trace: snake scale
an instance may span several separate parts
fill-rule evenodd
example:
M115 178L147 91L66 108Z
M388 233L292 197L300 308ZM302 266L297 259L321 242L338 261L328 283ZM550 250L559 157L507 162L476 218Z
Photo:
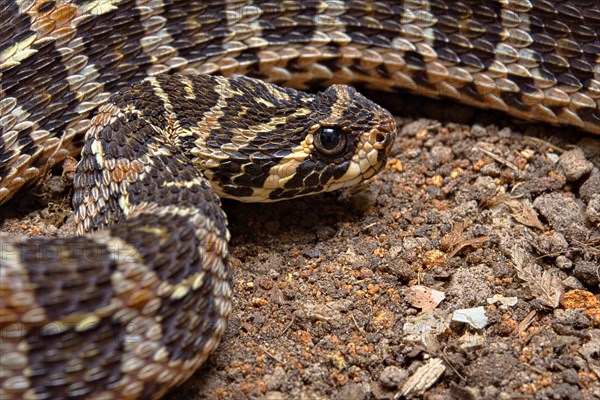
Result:
M230 273L227 264L228 231L217 195L248 201L271 201L346 187L368 178L382 168L394 137L395 123L389 113L344 84L394 91L402 89L429 96L450 98L475 106L501 110L516 117L576 127L600 135L600 6L596 0L475 0L337 1L39 0L2 0L0 6L0 204L10 199L19 189L38 180L67 157L82 154L75 182L74 203L80 236L67 239L23 239L0 236L0 399L157 398L189 377L218 345L231 307ZM294 90L328 88L315 95Z

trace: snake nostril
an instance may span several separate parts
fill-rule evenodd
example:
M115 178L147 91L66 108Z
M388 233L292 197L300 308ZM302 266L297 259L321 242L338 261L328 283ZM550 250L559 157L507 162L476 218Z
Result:
M382 143L385 142L385 135L384 135L380 133L376 135L376 140L378 143Z

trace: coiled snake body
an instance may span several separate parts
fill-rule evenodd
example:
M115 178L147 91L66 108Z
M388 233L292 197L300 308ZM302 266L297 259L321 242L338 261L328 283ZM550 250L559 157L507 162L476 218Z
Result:
M218 345L230 308L231 290L227 265L228 228L216 194L246 201L271 201L345 187L374 175L383 165L396 128L391 115L347 86L334 85L317 96L262 83L266 81L302 89L348 83L386 90L405 89L431 96L445 96L478 106L503 110L514 116L579 127L594 134L600 134L600 7L596 1L346 1L273 2L101 0L63 1L5 0L0 6L0 203L9 199L19 188L42 177L47 169L83 149L75 184L74 200L79 232L99 231L69 239L22 239L2 237L0 280L0 398L157 398L192 374ZM225 78L204 74L247 77Z

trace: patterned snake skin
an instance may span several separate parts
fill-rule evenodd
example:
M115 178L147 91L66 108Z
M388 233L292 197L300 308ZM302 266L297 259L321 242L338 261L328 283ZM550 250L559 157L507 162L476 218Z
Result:
M22 187L44 177L49 168L82 151L74 199L79 232L99 231L70 239L21 239L1 237L0 302L0 399L156 398L191 375L218 345L230 308L226 221L216 194L248 201L274 200L344 187L370 177L382 167L396 128L391 115L347 86L334 85L319 95L311 95L242 77L229 79L207 76L239 74L299 89L325 87L339 82L385 90L405 89L428 96L453 98L471 105L502 110L517 117L573 126L600 135L600 6L596 0L398 1L288 1L284 2L156 0L4 0L0 4L0 204L8 200Z

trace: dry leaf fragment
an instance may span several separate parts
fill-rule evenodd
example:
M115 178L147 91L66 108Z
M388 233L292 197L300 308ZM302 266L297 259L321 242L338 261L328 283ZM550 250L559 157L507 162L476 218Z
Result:
M471 239L466 239L463 235L465 229L467 225L463 223L455 223L452 228L451 232L442 237L440 241L440 245L442 249L447 251L451 249L453 250L446 256L446 260L451 258L464 248L471 245L482 243L489 241L489 236L484 236L480 237Z
M515 297L505 297L499 294L495 294L491 298L487 298L486 300L488 304L493 304L500 303L500 308L503 309L507 309L517 304L519 298Z
M409 303L414 307L421 308L423 312L431 311L437 307L445 297L445 295L443 292L420 285L410 287L408 290L409 292L408 299Z
M544 271L541 266L530 262L526 262L523 250L515 246L512 250L512 257L518 277L525 282L531 291L532 295L535 297L544 305L554 308L558 307L563 290L562 281L558 276L548 271Z
M484 236L467 240L466 240L458 245L448 256L448 259L452 257L461 250L466 247L472 245L481 243L485 243L491 239L487 236Z
M485 311L484 307L480 306L480 307L465 309L458 309L453 312L452 317L452 321L461 322L466 323L477 329L483 329L487 325L488 321Z
M496 200L500 203L506 204L511 210L511 214L516 221L524 225L538 229L543 231L544 229L542 225L537 216L537 214L533 207L524 200L523 201L511 198L509 195L504 194L496 196Z
M448 320L436 315L432 311L413 316L408 316L403 326L403 340L416 343L426 343L429 337L433 336L434 337L443 333L449 328L449 322Z
M435 382L442 374L446 369L441 358L432 358L427 363L416 370L414 374L409 377L400 390L394 397L394 399L398 399L402 396L409 396L421 394L435 383Z
M453 224L451 231L447 234L442 237L440 241L440 245L443 251L449 250L461 242L465 240L463 233L466 227L466 223L459 223L461 222Z

